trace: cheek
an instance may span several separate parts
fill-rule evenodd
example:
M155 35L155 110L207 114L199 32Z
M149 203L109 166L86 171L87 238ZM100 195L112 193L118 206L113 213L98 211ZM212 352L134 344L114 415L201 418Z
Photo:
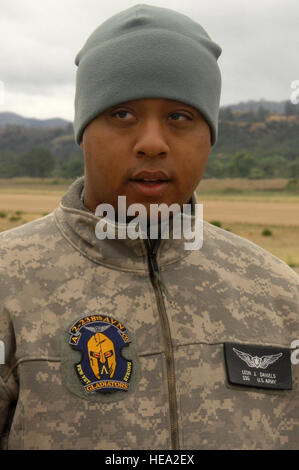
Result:
M204 172L206 165L208 157L207 153L203 154L203 153L194 152L189 158L187 158L181 168L180 174L181 178L187 181L196 183L197 180L201 178Z
M182 193L190 195L197 187L204 174L208 158L209 151L208 148L203 149L202 145L197 151L193 149L193 152L189 151L189 158L186 158L182 165L181 164L178 172L179 178L179 182L178 186Z
M117 170L117 163L114 157L113 153L110 148L108 152L102 142L98 144L95 140L92 144L86 145L84 154L86 169L92 177L95 177L107 180L111 179L111 175L115 174Z
M197 177L202 177L203 174L206 166L209 154L211 149L210 140L210 133L206 132L200 139L197 145L195 150L192 155L192 164L193 170Z

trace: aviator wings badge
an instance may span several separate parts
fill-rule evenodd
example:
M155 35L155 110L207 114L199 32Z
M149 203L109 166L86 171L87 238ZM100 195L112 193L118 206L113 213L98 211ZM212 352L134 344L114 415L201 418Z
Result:
M261 357L255 356L253 356L248 353L243 352L235 348L232 348L239 358L243 360L249 367L254 368L260 369L258 368L265 369L271 364L272 364L278 360L283 354L284 353L280 353L271 355L265 355Z
M224 344L224 357L228 383L232 385L241 385L247 387L264 388L280 390L292 390L292 373L290 355L290 349L285 347L264 345L245 344L226 342Z

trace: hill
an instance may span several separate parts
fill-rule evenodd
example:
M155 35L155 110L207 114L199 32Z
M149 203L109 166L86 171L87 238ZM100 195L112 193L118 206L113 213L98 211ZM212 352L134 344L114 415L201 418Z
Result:
M299 178L299 105L296 106L287 101L277 103L265 100L250 101L233 105L221 107L219 115L219 134L217 144L212 148L204 178L247 177L256 179L274 177ZM0 177L29 176L76 176L83 173L83 161L81 148L75 143L72 123L58 118L43 120L25 118L12 113L0 113ZM47 167L43 169L39 162L40 158L47 161ZM40 165L39 171L35 168Z
M0 112L0 128L4 128L8 125L14 125L28 127L56 128L61 127L67 127L70 123L70 122L60 118L54 118L42 120L34 118L27 118L11 112Z

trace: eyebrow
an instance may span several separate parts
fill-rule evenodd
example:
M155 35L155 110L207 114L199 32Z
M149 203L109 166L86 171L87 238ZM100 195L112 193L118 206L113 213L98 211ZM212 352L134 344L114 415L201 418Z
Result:
M197 113L197 115L200 115L200 113L197 109L186 103L180 102L168 102L168 105L170 105L178 107L185 107L190 109L188 111ZM110 107L106 109L107 112L112 111L113 111L113 109L123 106L127 106L134 105L131 103L134 103L140 100L132 100L120 103L119 103Z

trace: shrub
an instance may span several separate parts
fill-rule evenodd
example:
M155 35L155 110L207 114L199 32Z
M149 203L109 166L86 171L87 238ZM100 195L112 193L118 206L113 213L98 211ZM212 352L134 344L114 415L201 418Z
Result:
M293 267L291 268L297 267L295 262L294 262L292 257L288 257L286 263L287 261L288 266Z
M219 221L211 221L210 223L213 225L217 226L221 228L222 227L222 223Z
M290 179L284 188L284 189L294 191L298 191L299 189L299 182L297 178L292 178L294 179Z
M9 221L14 222L14 221L18 221L22 218L19 216L11 216L9 219Z

